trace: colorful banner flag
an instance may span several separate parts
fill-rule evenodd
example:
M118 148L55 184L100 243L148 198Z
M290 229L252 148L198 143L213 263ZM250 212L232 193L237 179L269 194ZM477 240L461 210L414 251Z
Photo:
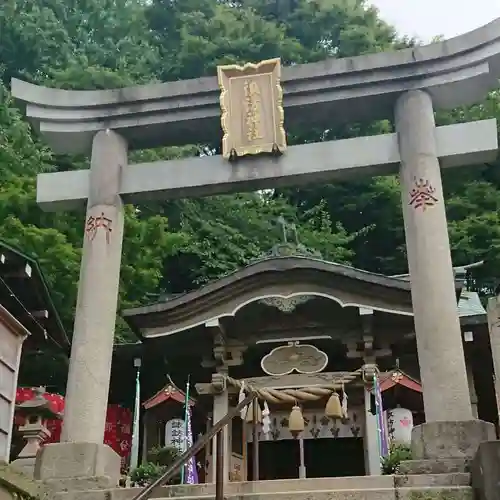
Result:
M184 440L184 450L190 449L193 445L193 440L191 420L191 409L189 404L190 396L190 378L188 377L186 388L185 397ZM181 484L198 484L198 477L196 461L196 457L194 455L181 470Z
M198 484L198 474L197 470L196 457L194 456L186 463L186 484ZM189 450L193 445L193 438L191 420L191 410L188 404L188 409L186 414L187 420L187 430L186 443Z
M373 380L373 389L375 401L376 414L377 428L378 442L379 448L379 453L381 460L389 454L388 438L387 436L382 399L382 396L378 379L376 375L374 375Z

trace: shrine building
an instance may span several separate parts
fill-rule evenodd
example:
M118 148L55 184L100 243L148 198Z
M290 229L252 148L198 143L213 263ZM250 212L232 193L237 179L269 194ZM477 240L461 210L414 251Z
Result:
M412 427L425 421L408 276L385 276L326 261L300 246L290 251L290 244L276 246L270 255L194 291L162 300L154 304L123 311L124 318L141 341L115 350L110 398L119 404L128 398L135 379L134 358L141 358L141 420L140 455L144 461L150 448L172 444L172 420L182 418L186 382L190 379L193 431L195 438L237 405L242 387L259 388L264 395L265 406L261 399L258 424L258 478L253 470L252 418L235 418L226 435L225 476L232 481L367 475L380 474L380 446L374 404L374 373L380 389L385 413L384 424L391 442L409 443ZM471 399L475 417L498 424L493 377L493 368L486 314L477 294L465 289L466 268L455 268L455 285ZM213 483L212 447L207 447L197 458L200 480ZM328 396L321 396L321 387L336 385L342 416L333 419L324 408L331 404ZM301 432L292 432L292 409L302 412L304 427ZM264 410L268 419L265 428L262 424ZM342 457L342 460L325 460L324 457Z
M32 257L0 240L0 461L8 461L16 456L24 445L23 438L16 433L17 429L12 426L17 385L36 385L40 383L36 375L40 373L40 366L47 363L47 359L58 359L59 363L52 363L52 372L46 374L45 384L55 384L66 377L59 372L66 372L70 343L56 308L49 288L38 262Z

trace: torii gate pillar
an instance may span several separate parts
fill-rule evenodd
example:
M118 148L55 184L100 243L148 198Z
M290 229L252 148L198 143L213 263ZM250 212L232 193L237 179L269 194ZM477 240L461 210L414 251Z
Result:
M402 202L416 336L421 380L425 394L424 403L426 421L472 420L472 413L457 305L440 168L436 145L434 115L431 97L425 91L410 91L399 98L396 104L395 114L401 160L400 175L402 190ZM446 362L437 354L446 352Z
M460 460L473 458L480 442L495 439L494 425L473 418L454 284L454 280L439 160L437 153L434 114L431 96L422 90L406 92L396 101L395 120L401 159L400 176L402 188L402 201L418 356L421 378L424 394L425 424L415 427L412 433L412 447L416 459L443 459ZM421 465L417 463L413 471L418 473ZM407 472L413 472L410 463Z
M105 427L116 318L124 222L123 205L120 195L120 184L122 169L127 163L127 142L112 130L102 130L94 136L92 149L89 190L80 276L65 402L61 443L45 445L37 459L35 469L35 478L48 481L55 480L73 484L77 477L98 477L101 486L116 486L120 476L121 459L115 451L103 443Z

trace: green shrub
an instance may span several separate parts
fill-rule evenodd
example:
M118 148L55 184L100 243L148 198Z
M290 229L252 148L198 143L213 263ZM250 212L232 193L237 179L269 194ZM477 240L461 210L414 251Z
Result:
M148 461L134 469L131 473L131 480L134 485L139 486L146 486L152 483L164 473L170 465L172 465L178 457L179 453L177 449L173 447L156 448L156 447L150 450L147 455ZM178 484L180 481L180 471L167 483L170 484Z
M409 446L400 444L394 444L390 446L389 455L383 458L382 463L382 474L387 475L397 474L399 471L399 466L402 461L411 460L412 456L411 450Z
M142 464L133 470L131 474L131 480L134 485L139 486L146 486L153 482L163 474L167 467L150 462L145 462L147 463Z

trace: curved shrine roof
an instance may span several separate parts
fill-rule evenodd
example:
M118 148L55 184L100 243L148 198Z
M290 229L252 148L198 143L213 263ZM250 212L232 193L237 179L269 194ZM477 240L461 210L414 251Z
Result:
M380 390L382 393L393 388L394 387L399 385L407 388L413 391L421 393L423 392L421 383L412 378L401 370L400 369L396 369L381 377L380 384Z
M290 299L296 296L309 295L333 300L342 307L365 308L390 313L412 316L410 282L397 277L390 277L357 269L347 265L333 263L314 258L302 257L274 257L264 259L210 283L200 288L151 305L125 310L122 315L129 325L142 336L151 337L173 334L179 331L204 325L208 322L222 317L233 316L246 305L266 298L275 297ZM461 289L461 282L456 282L457 291ZM157 330L163 330L163 335Z
M169 382L168 384L142 404L146 411L166 402L171 401L184 405L186 400L186 393L178 388L173 383ZM191 406L195 405L195 401L191 396L189 399L189 405Z
M52 298L52 294L42 270L37 260L0 239L0 302L5 309L31 333L25 344L24 350L38 350L41 346L52 345L66 354L69 354L70 346L70 341L61 320Z

